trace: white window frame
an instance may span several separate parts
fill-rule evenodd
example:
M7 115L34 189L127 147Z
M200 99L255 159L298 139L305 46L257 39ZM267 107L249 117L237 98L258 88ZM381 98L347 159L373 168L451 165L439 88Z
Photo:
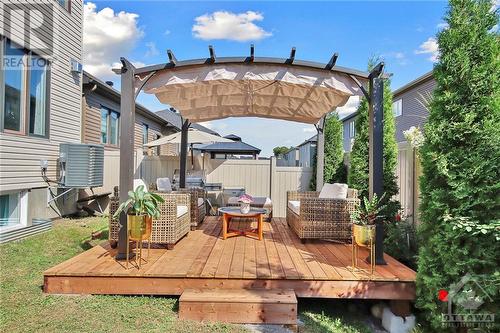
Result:
M392 108L393 113L394 117L398 117L402 115L403 111L402 106L402 98L400 98L393 101Z
M101 127L102 125L102 119L103 111L107 111L106 120L106 142L103 142L102 137L102 129L99 130L100 136L100 143L106 146L117 147L119 147L120 137L120 113L109 108L105 106L101 105L99 116L100 117L100 121L99 123ZM110 143L111 141L111 122L112 114L116 114L117 116L117 140L116 144Z
M350 121L348 125L349 125L349 138L354 138L355 136L355 121L353 120L351 121Z

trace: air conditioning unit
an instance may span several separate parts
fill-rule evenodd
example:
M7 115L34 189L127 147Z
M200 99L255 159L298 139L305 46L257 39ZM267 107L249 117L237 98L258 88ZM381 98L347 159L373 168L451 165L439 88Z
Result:
M61 174L61 185L67 187L81 188L92 187L98 187L103 186L104 160L104 148L102 145L86 144L63 143L60 147L59 162Z

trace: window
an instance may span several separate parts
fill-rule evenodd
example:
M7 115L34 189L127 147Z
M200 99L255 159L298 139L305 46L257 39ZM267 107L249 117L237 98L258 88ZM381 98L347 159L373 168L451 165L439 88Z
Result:
M353 138L355 135L355 122L354 120L349 122L349 138Z
M0 130L33 136L48 137L49 96L48 65L49 65L47 60L33 53L18 46L9 40L0 36L0 70L0 103L2 106L0 114Z
M3 227L8 227L20 224L19 203L19 193L14 193L12 194L8 194L0 195L0 229Z
M161 146L157 146L156 149L156 155L159 156L161 155ZM161 135L157 134L155 134L154 139L155 140L157 140L161 138Z
M394 117L397 117L402 115L402 99L397 99L399 100L394 101L392 105L392 108Z
M104 144L113 145L117 146L119 141L119 114L116 112L101 106L101 143Z
M148 142L148 135L149 127L148 125L143 123L142 128L142 143L145 144Z
M68 11L69 12L71 8L71 1L69 0L57 0L57 1L61 7L62 7Z

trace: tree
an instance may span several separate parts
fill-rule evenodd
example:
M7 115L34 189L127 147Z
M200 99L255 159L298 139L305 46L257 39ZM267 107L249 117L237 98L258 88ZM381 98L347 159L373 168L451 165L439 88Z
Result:
M392 93L390 87L390 82L387 78L384 82L384 117L383 158L384 162L383 171L383 179L385 196L383 201L386 206L382 214L387 222L393 222L397 213L400 208L399 202L393 199L393 196L397 194L399 190L397 185L395 173L398 150L395 135L395 123L392 111ZM368 196L369 168L369 125L368 102L366 98L362 98L358 110L358 114L355 121L355 133L354 142L350 156L350 167L348 175L348 181L349 187L357 189L361 197ZM370 60L368 66L370 70L375 64L376 60Z
M338 114L335 112L326 118L324 129L324 171L324 183L346 183L347 177L343 161L343 142L342 123L339 119Z
M479 0L451 0L445 19L449 27L437 35L440 57L434 68L436 87L430 104L429 117L424 130L425 141L420 151L423 174L420 180L421 188L421 225L419 229L420 247L418 262L417 287L417 305L422 311L431 329L441 332L448 331L442 326L441 313L446 303L440 302L437 297L438 291L459 282L464 275L470 274L485 290L472 289L485 303L479 309L481 313L499 311L498 289L492 280L499 279L498 273L500 201L500 84L500 39L498 33L491 30L498 24L498 9L492 10L491 1ZM465 313L457 301L452 312ZM494 300L484 296L484 291L488 292Z
M326 117L324 127L324 183L347 183L347 171L343 161L343 145L342 122L338 119L338 114L335 112ZM316 172L313 171L309 186L312 191L316 191ZM316 151L313 158L312 169L316 171L317 163L317 151Z
M288 152L290 148L289 148L285 146L278 146L273 149L273 153L275 157L277 157L282 156Z

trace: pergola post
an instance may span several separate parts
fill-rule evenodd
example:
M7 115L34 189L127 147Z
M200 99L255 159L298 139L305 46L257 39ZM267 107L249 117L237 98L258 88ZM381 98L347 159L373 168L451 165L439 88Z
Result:
M188 132L190 124L188 119L187 119L183 121L181 131L180 158L180 170L179 187L181 188L185 188L186 186L186 168L187 160L188 138Z
M126 202L128 195L128 191L133 190L134 168L134 137L135 115L135 89L134 85L135 75L135 68L130 62L121 57L122 67L119 72L121 76L121 89L120 112L120 174L119 185L120 203ZM126 212L122 212L119 219L118 250L115 259L122 260L126 258L127 246L127 216Z
M324 129L325 117L322 117L319 122L317 129L317 135L316 158L316 191L321 191L324 183Z
M384 84L383 79L378 74L370 77L369 122L369 196L371 199L375 193L379 199L383 195L384 191L383 180L383 120L384 113L383 106L384 102L383 97ZM382 221L377 221L376 228L376 241L375 239L376 250L375 257L377 265L385 265L386 263L383 257L384 245L384 226Z

